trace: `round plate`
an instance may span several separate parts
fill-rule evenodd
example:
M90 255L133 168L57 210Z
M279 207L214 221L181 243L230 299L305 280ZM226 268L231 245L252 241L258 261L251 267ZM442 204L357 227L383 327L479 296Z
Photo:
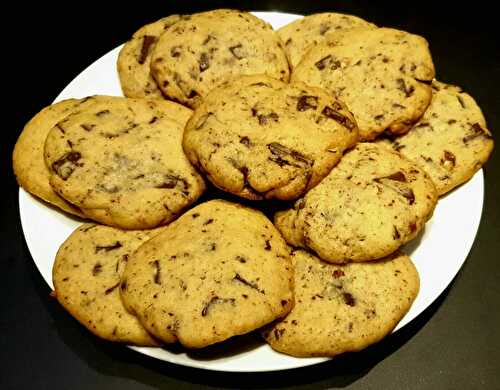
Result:
M411 321L433 302L451 282L465 261L474 240L481 218L484 187L482 169L471 180L446 196L440 199L432 218L427 224L423 233L403 249L410 255L420 274L421 285L419 294L410 310L394 330L396 331ZM172 363L211 370L245 372L282 370L312 365L327 360L327 358L296 358L274 352L270 347L262 342L256 334L243 336L200 351L187 351L176 346L164 349L158 348L130 347L139 352ZM82 222L60 212L20 189L19 196L20 215L26 242L37 267L47 283L52 287L51 270L56 253L59 247L78 225ZM117 55L122 47L118 47L105 55L87 68L70 83L56 99L77 98L98 94L113 95L122 95L116 68ZM296 15L272 12L254 12L255 15L271 23L275 29L300 17Z

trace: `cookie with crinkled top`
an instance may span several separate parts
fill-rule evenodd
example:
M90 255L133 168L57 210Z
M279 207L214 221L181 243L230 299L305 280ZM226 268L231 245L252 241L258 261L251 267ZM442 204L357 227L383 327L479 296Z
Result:
M488 159L493 149L494 143L491 132L487 128L486 122L481 110L473 98L458 87L433 80L433 96L431 104L419 122L405 135L390 140L382 141L389 144L404 156L417 163L428 173L435 184L439 195L443 195L472 177Z
M128 260L120 288L123 301L130 312L136 314L143 326L157 338L167 343L179 342L188 348L201 348L256 329L288 313L293 306L293 270L291 265L289 249L280 234L261 212L240 205L218 200L213 200L199 205L184 214L161 233L140 247Z
M340 162L321 183L296 202L292 209L275 214L275 224L290 245L312 249L323 260L334 263L361 262L382 258L392 253L405 243L416 237L432 214L437 202L437 193L434 185L430 178L419 166L386 147L375 143L360 143L345 155Z
M344 104L321 89L308 86L299 82L287 84L263 75L241 77L212 90L195 110L186 127L183 143L185 152L192 163L202 171L219 188L245 198L254 199L275 198L284 200L297 198L320 182L340 159L344 151L354 145L359 137L355 120Z
M22 188L45 201L69 213L80 217L84 216L78 208L59 196L52 188L49 183L50 174L44 162L44 145L47 135L52 127L58 122L70 114L79 110L85 103L85 99L68 99L46 107L34 116L25 126L16 143L13 153L13 168L17 181Z
M97 96L81 110L60 121L50 130L45 143L45 160L50 172L50 184L60 196L78 206L87 217L106 224L127 229L147 229L168 223L199 197L205 188L203 179L190 164L182 149L182 135L185 124L191 114L190 110L176 103L154 99L133 99L121 97Z
M408 256L397 253L378 261L367 263L353 263L345 265L336 265L325 263L315 256L303 250L297 250L292 256L295 272L295 306L285 318L263 329L263 336L274 350L297 357L318 356L335 356L341 353L359 351L380 340L390 333L410 308L419 291L419 274Z
M155 22L144 26L134 33L131 39L125 43L118 56L117 67L119 77L122 89L125 96L133 98L163 98L163 94L151 74L150 70L150 66L153 49L160 35L178 21L182 17L178 15L171 15Z
M431 88L429 84L434 77L435 72L427 41L422 37L402 31L386 28L354 28L347 30L343 30L330 34L327 41L319 44L310 49L292 72L292 80L324 88L343 101L353 113L359 127L361 140L371 140L384 131L394 134L406 133L424 113L431 100Z
M289 78L289 69L286 55L280 38L268 23L248 13L234 10L220 9L186 16L163 33L155 46L151 63L151 71L164 95L191 107L196 107L211 89L228 79L247 74L264 74L286 82Z
M130 256L138 247L156 234L160 233L161 229L138 231L127 231L105 226L93 224L84 224L73 232L58 250L53 267L53 280L55 291L55 296L64 308L83 325L96 335L107 340L144 346L158 346L159 342L152 337L142 326L136 317L127 312L121 301L119 289L121 275Z
M328 35L336 31L358 27L376 27L375 25L364 20L356 16L337 13L316 13L304 17L294 21L282 27L277 31L281 39L285 45L285 49L289 59L292 68L296 66L300 61L305 53L313 46L327 39Z

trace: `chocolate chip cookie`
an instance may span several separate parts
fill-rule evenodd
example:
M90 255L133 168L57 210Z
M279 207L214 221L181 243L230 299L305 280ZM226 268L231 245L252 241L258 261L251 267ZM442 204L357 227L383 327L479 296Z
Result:
M288 63L282 42L269 24L251 14L234 10L221 9L191 15L179 21L161 35L154 49L151 65L151 70L160 88L167 97L192 107L199 105L201 99L214 87L227 79L246 74L266 74L277 79L288 81L289 77Z
M294 21L282 27L277 31L281 39L285 45L285 49L289 59L292 70L300 61L306 52L313 46L324 41L329 34L336 31L358 27L376 27L376 26L356 16L337 13L319 13L309 15Z
M249 332L285 315L293 306L293 273L288 248L280 234L263 214L255 210L221 200L213 200L193 208L171 224L161 233L140 247L128 260L120 289L124 303L129 311L136 314L145 328L158 338L167 343L179 342L188 348L199 348L225 340L233 336Z
M264 329L263 335L272 348L280 352L299 357L316 356L334 356L342 353L358 351L380 340L389 334L410 308L419 291L419 277L416 269L408 256L398 253L378 261L359 264L353 263L341 266L326 263L306 251L300 250L293 253L292 258L295 271L295 306L285 318Z
M188 122L184 135L183 147L191 162L202 171L219 188L245 198L252 199L274 198L286 200L296 198L317 184L339 160L345 150L357 142L358 130L352 114L346 109L345 105L320 88L311 87L299 82L287 84L263 75L242 77L226 83L210 92Z
M160 343L150 336L135 317L126 311L121 301L119 290L121 275L130 256L137 248L149 239L160 232L162 228L145 231L125 231L110 227L93 224L85 224L76 229L71 235L61 246L57 254L53 268L53 280L56 298L67 311L94 334L107 340L145 346L156 346Z
M428 173L435 184L439 195L443 195L472 177L488 159L493 149L494 143L491 132L487 129L485 119L479 107L471 96L463 91L458 87L435 81L432 83L433 95L432 102L422 118L407 134L384 142L389 142L392 147L406 157L416 162Z
M423 228L426 221L431 217L437 201L437 193L433 183L427 174L414 163L386 147L373 143L359 143L356 147L347 153L340 162L321 183L296 202L293 209L276 213L275 224L291 245L312 249L323 260L334 263L357 262L373 260L385 257L416 236Z
M50 174L45 164L43 155L44 145L47 135L52 127L61 120L70 114L79 110L85 103L85 99L80 100L74 99L68 99L45 108L35 115L25 126L16 143L13 153L13 167L16 178L20 186L25 190L47 202L63 210L68 213L82 217L84 216L79 209L59 196L52 188L49 183Z
M169 222L201 195L205 188L203 180L190 164L182 150L182 135L185 124L191 114L190 110L176 103L153 99L149 100L99 96L92 98L92 104L58 122L49 132L45 145L45 160L50 172L50 183L58 194L79 207L86 216L102 223L126 229L141 229L152 228Z
M310 85L325 88L345 103L353 113L359 127L361 140L370 140L385 131L395 134L405 133L424 113L431 100L431 90L430 83L435 74L434 67L426 40L422 37L398 30L386 28L355 28L330 34L327 41L317 45L311 49L293 71L292 81L302 81Z
M171 15L155 22L144 26L134 33L131 39L124 45L119 54L117 65L118 74L124 95L133 98L163 98L162 93L151 74L150 70L150 66L153 49L161 33L167 30L182 17L178 15Z

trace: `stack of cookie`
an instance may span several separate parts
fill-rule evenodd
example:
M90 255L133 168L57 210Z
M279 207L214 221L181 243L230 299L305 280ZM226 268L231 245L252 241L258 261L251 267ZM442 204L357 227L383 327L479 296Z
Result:
M19 138L13 154L14 171L21 187L65 212L96 222L83 224L59 248L52 271L56 298L73 316L97 336L114 341L153 347L178 342L189 348L200 348L259 329L267 342L277 351L296 356L330 356L361 349L387 336L408 311L419 290L419 277L413 262L398 249L418 235L432 215L438 198L469 179L486 162L494 145L481 111L472 98L458 88L438 82L426 39L406 32L377 26L353 16L331 13L306 16L274 32L270 25L250 14L231 10L216 10L187 16L172 15L139 29L121 50L117 67L125 97L98 96L67 100L45 108L28 123ZM208 188L206 180L231 196L232 201L216 199L195 204ZM274 215L274 225L260 210L265 199L275 199L284 207ZM234 201L235 197L252 202L252 209Z

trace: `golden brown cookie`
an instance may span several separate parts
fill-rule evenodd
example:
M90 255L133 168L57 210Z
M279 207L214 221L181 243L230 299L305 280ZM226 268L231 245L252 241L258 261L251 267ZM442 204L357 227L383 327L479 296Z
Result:
M203 172L219 188L245 198L254 199L275 198L284 200L297 198L321 181L340 159L344 151L354 145L358 138L358 130L352 115L343 104L321 89L308 86L300 82L287 84L263 75L240 77L213 90L209 93L188 122L184 135L183 146L190 161Z
M263 214L255 210L221 200L214 200L202 204L187 212L167 227L164 231L142 246L130 257L125 270L121 287L122 299L129 311L136 314L145 328L158 338L167 343L179 342L188 348L199 348L225 340L233 336L247 333L285 315L293 306L293 270L290 263L289 250L280 234Z

